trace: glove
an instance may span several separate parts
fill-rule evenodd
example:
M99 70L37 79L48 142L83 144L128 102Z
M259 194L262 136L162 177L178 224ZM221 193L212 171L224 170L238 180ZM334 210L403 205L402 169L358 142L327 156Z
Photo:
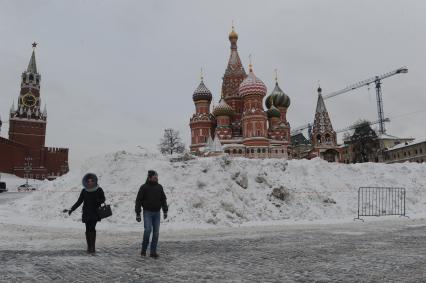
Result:
M141 222L141 215L139 214L137 214L136 219L137 222Z
M167 219L168 215L168 213L166 212L163 213L163 218L166 219Z
M73 211L71 210L72 209L68 210L68 215L70 216L71 215Z

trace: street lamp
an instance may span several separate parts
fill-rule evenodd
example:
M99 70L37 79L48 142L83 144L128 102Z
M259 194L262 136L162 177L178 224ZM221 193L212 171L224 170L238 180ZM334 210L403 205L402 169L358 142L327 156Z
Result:
M25 156L25 161L24 170L26 178L26 187L28 190L29 186L28 181L29 175L32 171L32 157L28 156L26 158Z

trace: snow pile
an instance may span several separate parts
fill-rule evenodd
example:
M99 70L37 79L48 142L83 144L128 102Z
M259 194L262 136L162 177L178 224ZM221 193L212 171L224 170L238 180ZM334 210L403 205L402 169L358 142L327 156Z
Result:
M81 207L70 217L60 211L72 206L77 199L81 189L81 178L87 172L98 174L100 186L104 189L108 203L112 206L113 216L101 222L104 227L130 229L135 225L134 203L138 189L145 180L147 171L154 168L159 174L159 179L165 190L169 204L169 219L163 222L170 227L190 227L231 226L273 223L270 221L324 221L328 222L352 220L357 214L357 191L360 186L390 186L405 187L407 191L407 215L422 215L425 210L426 164L409 163L401 164L378 164L370 163L349 165L329 163L319 159L311 160L294 160L288 161L276 159L254 160L221 156L172 162L159 154L120 151L89 159L80 170L75 170L53 182L44 182L37 191L6 205L0 206L0 221L24 221L16 215L24 215L30 218L31 223L67 226L80 225Z

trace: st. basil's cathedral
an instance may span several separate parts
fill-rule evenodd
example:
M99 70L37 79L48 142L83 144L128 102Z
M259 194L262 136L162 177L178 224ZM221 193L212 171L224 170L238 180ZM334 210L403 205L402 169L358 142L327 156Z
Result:
M290 103L290 98L280 88L277 79L273 90L267 97L267 89L263 81L256 76L250 63L248 75L241 62L237 47L238 35L232 27L229 37L231 52L222 82L222 93L219 102L212 107L214 111L210 112L212 95L202 79L199 85L194 92L192 97L195 104L195 112L190 120L191 136L191 152L198 154L208 151L211 145L219 145L224 152L232 156L237 156L253 158L291 158L291 150L290 126L286 116ZM263 100L266 96L265 102L266 112L263 107Z
M263 81L256 76L250 63L247 75L240 58L237 47L238 35L232 27L229 37L231 52L222 82L222 93L219 102L211 108L212 94L206 86L202 78L192 97L195 105L195 112L190 120L191 138L190 152L203 156L221 152L224 152L231 156L254 158L282 158L286 159L301 158L301 151L305 152L303 158L309 158L320 157L329 161L338 161L339 155L335 131L334 131L319 88L317 105L313 127L310 137L310 141L306 140L307 148L292 144L292 139L290 129L290 124L287 120L287 111L290 105L290 98L280 87L276 78L275 85L271 93L267 96L267 89ZM265 97L264 105L266 110L262 106Z

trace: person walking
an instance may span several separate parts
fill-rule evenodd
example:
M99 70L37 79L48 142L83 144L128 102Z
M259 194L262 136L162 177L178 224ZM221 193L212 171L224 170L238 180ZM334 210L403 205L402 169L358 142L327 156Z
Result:
M79 207L83 202L82 215L82 221L86 226L86 231L87 253L95 253L96 234L96 230L95 228L98 221L102 221L98 213L98 209L105 200L104 192L101 187L98 186L98 179L96 175L92 173L87 173L83 178L82 182L83 188L77 201L71 208L68 212L69 215Z
M154 258L158 258L157 247L159 235L160 221L160 209L162 209L164 219L166 219L168 211L167 199L162 186L158 182L158 176L157 172L153 170L149 170L146 182L140 188L137 195L135 206L136 218L137 222L141 222L141 207L143 207L144 232L141 252L141 256L146 256L146 253L150 238L151 233L152 231L152 239L150 249L150 256Z

